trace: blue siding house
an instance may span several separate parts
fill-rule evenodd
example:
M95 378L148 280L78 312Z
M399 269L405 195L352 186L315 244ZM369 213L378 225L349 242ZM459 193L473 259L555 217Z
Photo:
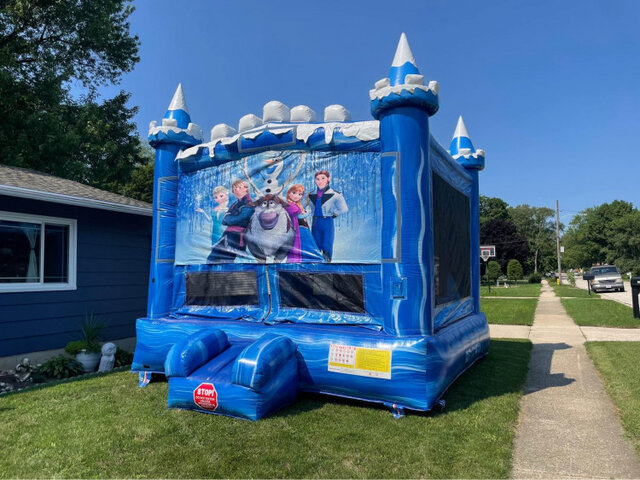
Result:
M135 334L135 321L146 314L151 236L152 205L40 172L0 165L0 369L13 368L21 357L29 356L33 362L41 362L64 347L69 341L79 339L81 327L89 316L104 325L101 338L132 348Z

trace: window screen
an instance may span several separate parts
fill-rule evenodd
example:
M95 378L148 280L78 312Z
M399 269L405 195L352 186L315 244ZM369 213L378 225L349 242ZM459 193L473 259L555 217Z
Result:
M356 274L326 273L304 273L280 271L278 274L281 303L283 307L319 310L326 310L356 313L365 313L363 276Z
M186 304L204 306L226 306L255 305L259 304L256 271L242 271L240 272L191 272L186 274Z
M434 240L434 270L435 294L436 306L470 296L470 213L469 198L450 185L437 174L433 172L433 218Z

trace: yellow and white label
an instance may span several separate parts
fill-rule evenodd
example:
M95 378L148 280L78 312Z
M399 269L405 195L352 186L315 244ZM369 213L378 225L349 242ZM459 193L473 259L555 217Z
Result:
M331 344L329 352L328 371L376 378L391 379L391 359L392 353L390 350L366 348L343 345L337 345Z

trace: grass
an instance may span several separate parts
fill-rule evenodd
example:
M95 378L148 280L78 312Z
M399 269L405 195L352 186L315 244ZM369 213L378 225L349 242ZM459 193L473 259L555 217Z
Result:
M553 288L555 292L556 296L563 298L585 298L596 299L601 297L592 291L590 296L588 290L582 289L568 285L560 285L554 284L550 282L550 284Z
M561 300L565 309L577 325L582 326L612 327L627 328L640 328L640 320L633 317L633 309L616 301L600 299L594 300L590 300L574 298L564 298Z
M523 325L532 326L538 299L512 299L490 298L483 298L481 301L481 310L486 314L488 322L492 324Z
M487 286L481 286L481 296L487 297L496 296L535 297L540 296L541 284L539 283L537 284L523 284L511 286L508 288L491 286L491 291L490 293Z
M623 427L634 445L637 453L640 457L640 375L638 367L638 360L640 356L640 342L586 342L586 348L588 353L603 379L606 390L617 406Z
M398 421L384 408L316 396L307 396L272 417L254 423L231 418L166 408L167 383L153 383L141 390L134 375L122 372L59 384L51 387L29 390L0 397L0 436L3 450L0 456L0 478L134 478L257 478L407 478L506 478L510 475L513 443L522 388L526 377L531 345L528 341L492 340L489 355L457 380L445 396L447 408L443 414L410 414Z

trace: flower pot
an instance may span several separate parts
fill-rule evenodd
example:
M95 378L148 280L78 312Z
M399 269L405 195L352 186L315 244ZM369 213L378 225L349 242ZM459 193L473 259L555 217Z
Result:
M99 353L87 352L83 350L76 355L76 359L82 366L85 373L94 372L96 369L100 360L101 354Z

